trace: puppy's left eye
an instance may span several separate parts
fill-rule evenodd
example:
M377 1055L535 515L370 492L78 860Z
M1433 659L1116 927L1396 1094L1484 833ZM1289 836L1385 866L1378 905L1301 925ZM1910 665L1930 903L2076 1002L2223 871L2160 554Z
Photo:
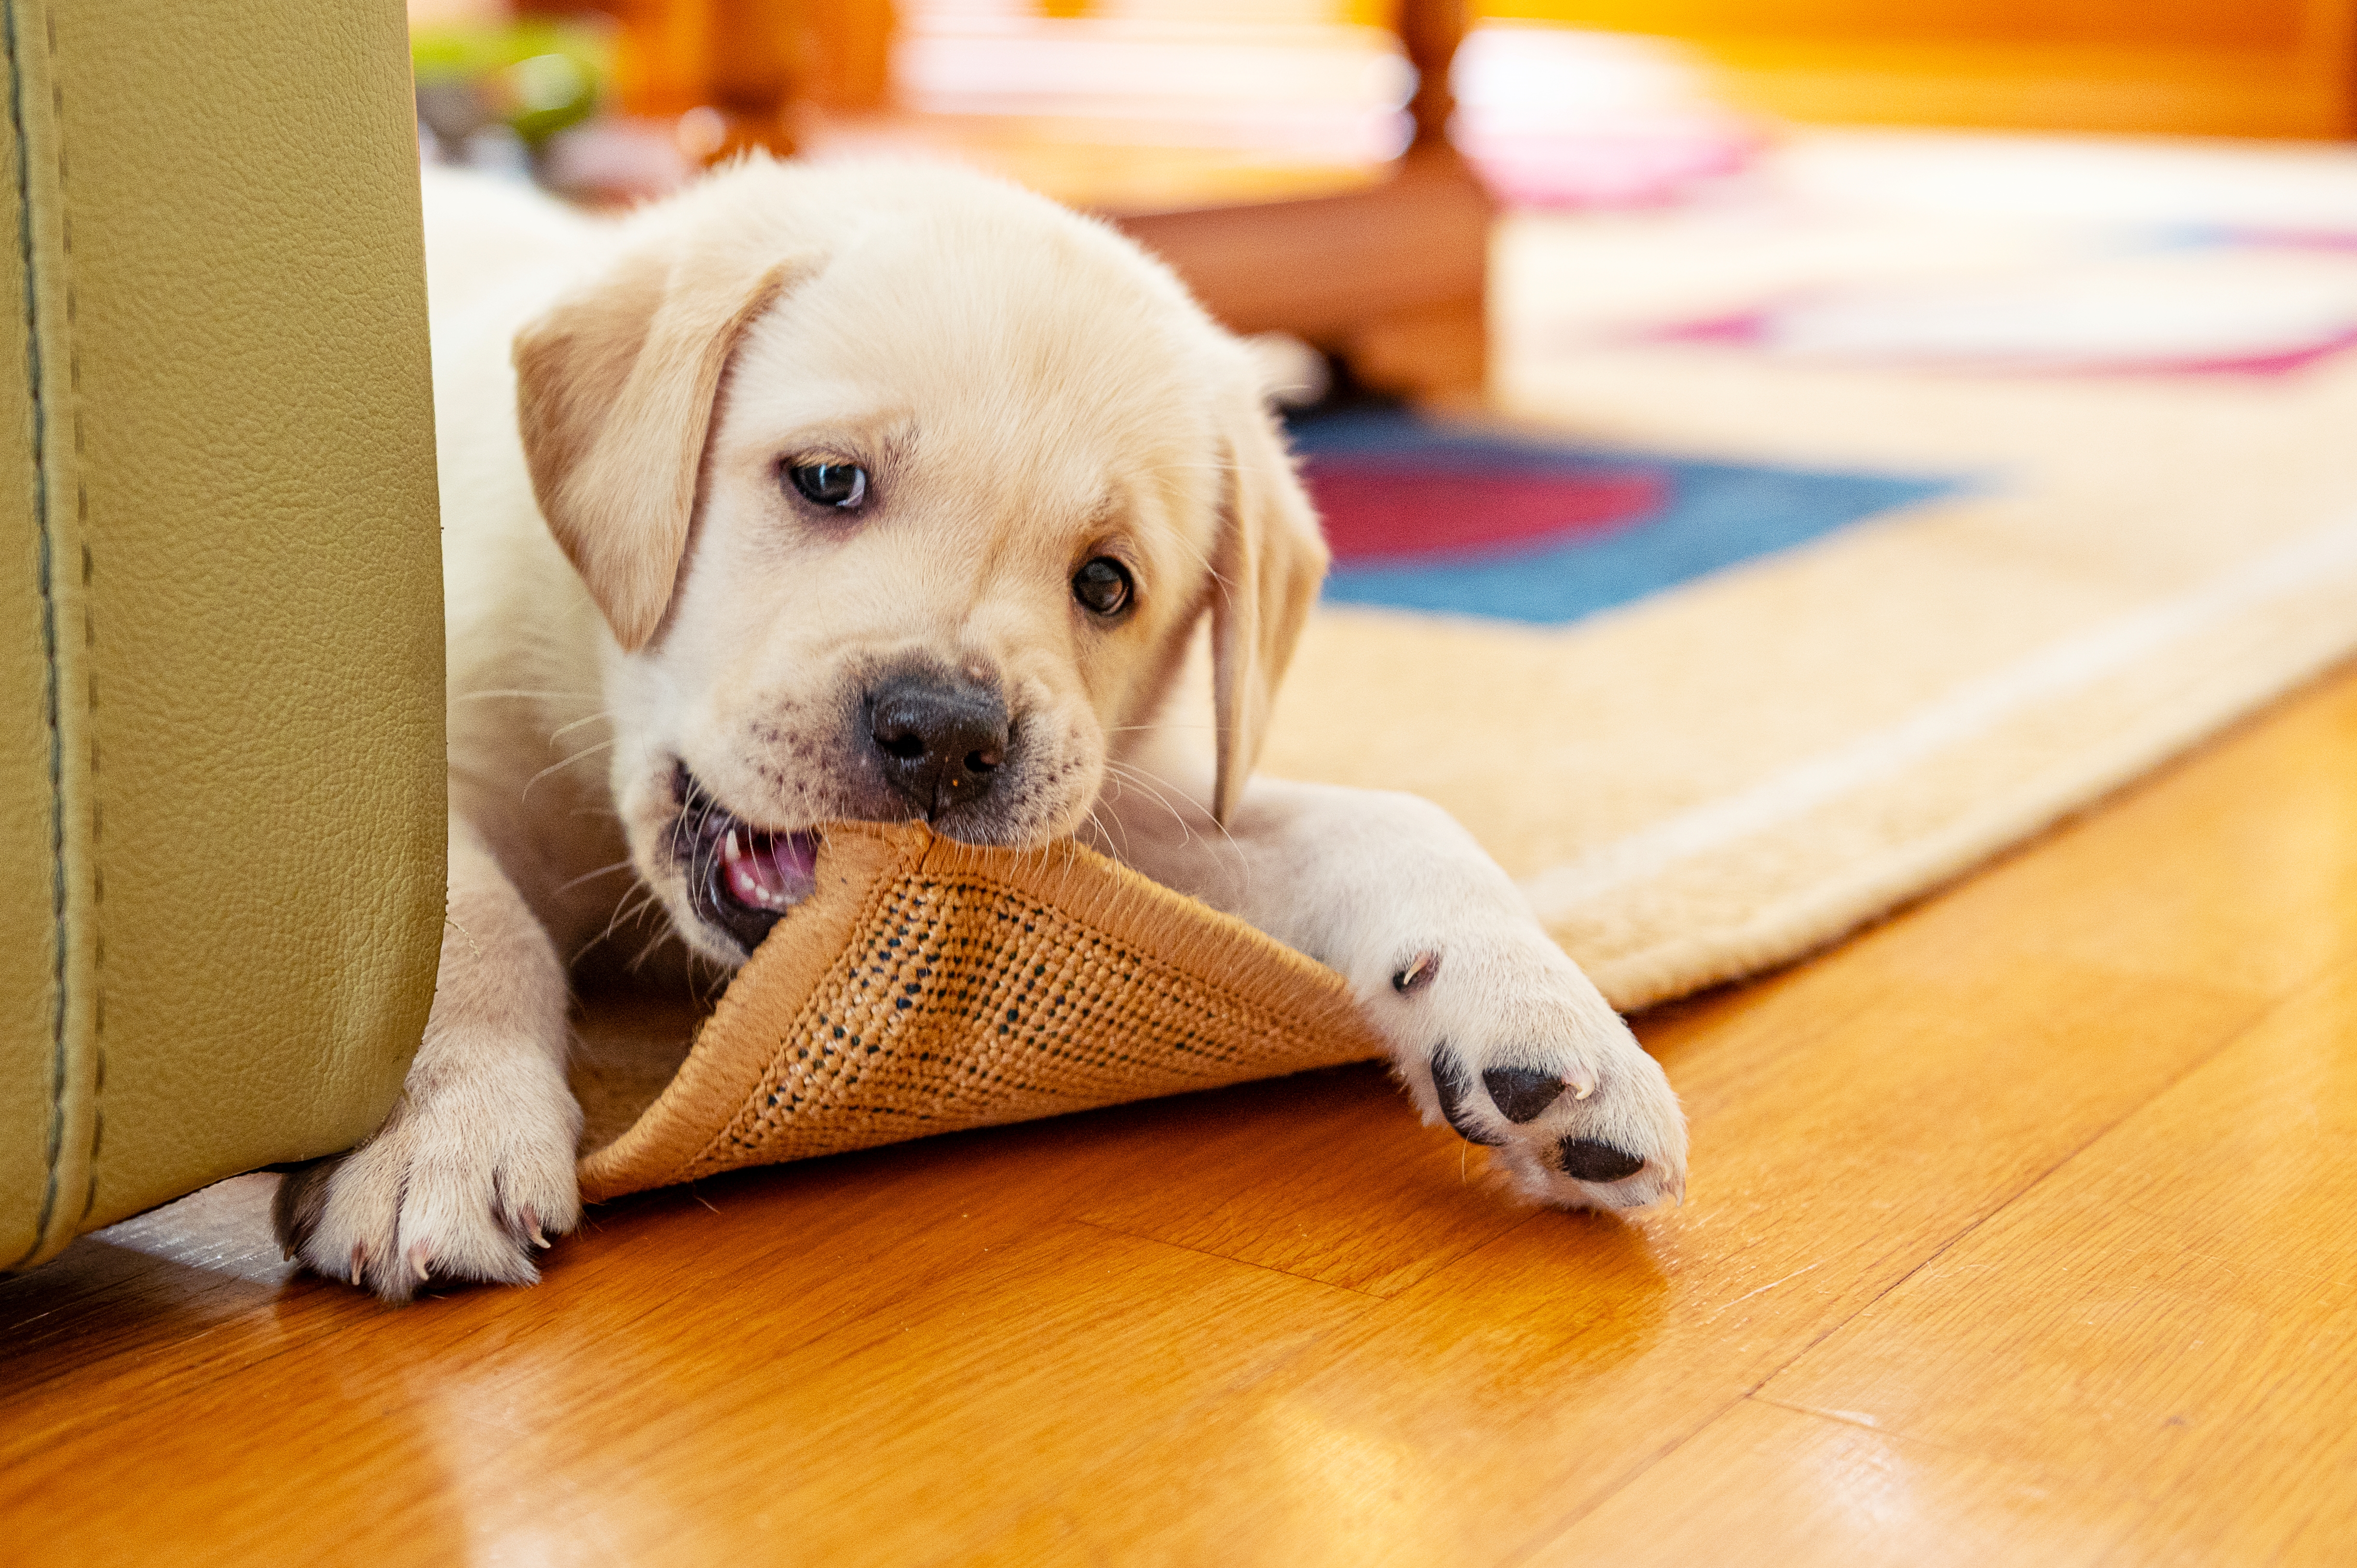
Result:
M787 477L797 492L813 504L835 510L856 510L861 508L868 497L867 471L856 465L829 462L789 463L785 465Z
M1082 605L1099 616L1111 618L1127 607L1134 596L1134 583L1128 569L1115 559L1102 556L1091 559L1077 571L1071 581L1073 595Z

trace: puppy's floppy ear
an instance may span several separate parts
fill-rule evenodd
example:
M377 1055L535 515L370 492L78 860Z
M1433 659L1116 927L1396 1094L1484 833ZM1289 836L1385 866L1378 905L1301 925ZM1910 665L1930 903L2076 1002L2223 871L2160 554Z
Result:
M1329 559L1314 510L1295 472L1280 435L1254 387L1235 393L1221 413L1228 490L1211 564L1216 575L1211 604L1217 764L1213 809L1220 822L1229 822L1261 749L1275 693L1319 588Z
M742 330L808 263L675 243L630 253L601 276L557 303L520 332L513 344L522 441L541 511L626 651L643 648L663 619L687 541L709 426L726 360Z

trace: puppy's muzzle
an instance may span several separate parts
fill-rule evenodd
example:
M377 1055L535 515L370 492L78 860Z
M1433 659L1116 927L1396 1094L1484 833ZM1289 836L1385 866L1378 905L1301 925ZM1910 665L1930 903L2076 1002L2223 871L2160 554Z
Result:
M952 812L987 798L1006 762L1011 724L1004 700L988 686L948 675L909 673L892 678L868 693L866 700L866 729L883 780L921 815L937 822Z

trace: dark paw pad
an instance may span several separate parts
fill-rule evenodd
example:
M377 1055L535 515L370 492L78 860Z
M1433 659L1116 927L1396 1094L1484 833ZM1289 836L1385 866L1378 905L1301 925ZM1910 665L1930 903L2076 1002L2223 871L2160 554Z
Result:
M1480 1077L1494 1104L1508 1121L1519 1124L1534 1120L1559 1098L1566 1086L1561 1076L1524 1069L1502 1068L1485 1070Z
M1445 1043L1435 1050L1430 1064L1441 1110L1449 1125L1469 1142L1495 1146L1503 1141L1477 1129L1465 1115L1464 1104L1471 1088L1470 1074Z
M1563 1140L1558 1149L1564 1174L1577 1180L1603 1183L1617 1181L1635 1174L1643 1167L1644 1160L1595 1139L1569 1138Z

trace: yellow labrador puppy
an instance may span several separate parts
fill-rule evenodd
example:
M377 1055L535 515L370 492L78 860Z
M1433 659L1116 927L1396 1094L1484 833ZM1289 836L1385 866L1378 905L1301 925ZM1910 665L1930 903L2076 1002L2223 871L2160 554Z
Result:
M277 1207L282 1237L311 1267L402 1299L429 1278L531 1282L533 1250L577 1223L576 1109L566 1086L568 963L613 929L633 889L696 956L726 971L811 887L816 829L830 821L920 819L963 841L1024 846L1074 833L1340 971L1382 1033L1422 1112L1497 1151L1531 1196L1564 1205L1633 1208L1683 1190L1685 1131L1664 1076L1461 827L1415 798L1249 779L1275 685L1317 591L1327 555L1243 346L1212 324L1169 273L1107 228L981 176L917 166L793 166L750 161L617 224L580 218L515 190L434 177L428 198L449 644L449 916L432 1016L399 1105L370 1143L287 1176ZM1217 745L1198 760L1166 715L1192 637L1209 626Z

